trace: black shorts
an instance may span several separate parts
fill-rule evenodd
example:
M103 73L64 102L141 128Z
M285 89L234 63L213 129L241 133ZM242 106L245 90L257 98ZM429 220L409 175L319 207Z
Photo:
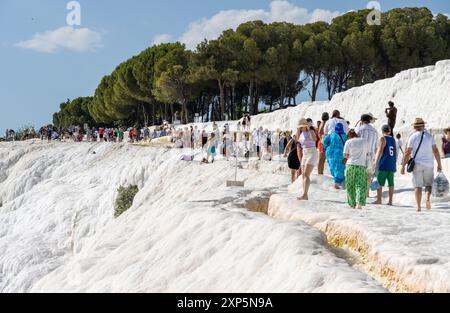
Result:
M205 146L207 143L208 139L206 137L202 137L202 146Z
M298 151L295 150L291 151L288 157L288 165L289 169L294 170L299 170L301 166L301 164L298 158L297 152Z
M260 153L261 149L260 146L257 146L257 153Z
M103 139L104 135L103 134L99 134L99 138L102 139Z

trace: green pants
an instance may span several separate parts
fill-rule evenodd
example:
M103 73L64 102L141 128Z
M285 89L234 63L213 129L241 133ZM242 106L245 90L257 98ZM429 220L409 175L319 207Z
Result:
M346 184L348 204L352 207L356 207L357 204L366 205L366 201L368 185L368 179L367 168L363 166L352 165L348 165L346 172Z

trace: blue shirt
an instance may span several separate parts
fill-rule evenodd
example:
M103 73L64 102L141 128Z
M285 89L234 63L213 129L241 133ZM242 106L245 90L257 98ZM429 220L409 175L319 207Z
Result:
M397 166L397 151L396 142L394 138L390 136L385 136L386 144L382 155L380 161L379 166L379 170L382 171L396 172Z

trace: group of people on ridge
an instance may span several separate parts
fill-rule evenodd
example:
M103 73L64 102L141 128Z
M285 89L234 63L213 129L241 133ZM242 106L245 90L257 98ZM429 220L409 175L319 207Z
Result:
M297 199L302 200L307 200L311 181L310 176L317 165L319 175L323 175L325 162L328 162L329 168L334 181L334 189L346 189L349 207L360 209L366 206L371 187L377 189L377 200L373 204L382 204L382 195L383 187L388 186L389 190L389 200L388 205L393 205L393 199L395 191L395 184L394 180L400 153L404 156L401 162L401 174L405 174L407 167L412 174L418 212L422 210L422 195L425 188L426 208L431 209L431 197L434 178L434 161L437 161L437 173L442 171L441 157L434 138L425 128L426 124L422 118L417 118L412 125L414 131L404 149L400 133L394 138L394 130L396 123L397 110L393 102L389 102L389 107L386 111L387 123L381 127L381 137L373 125L376 119L371 113L363 114L355 129L350 129L350 123L343 118L338 110L333 111L331 118L328 113L323 113L321 120L318 124L318 128L314 127L312 121L303 118L299 121L297 133L290 141L285 151L292 174L293 181L301 176L303 187L303 195ZM447 128L443 140L444 157L449 157L448 151L450 144L450 128Z
M326 162L334 181L334 189L346 189L349 207L361 209L367 204L367 199L376 179L377 199L373 204L381 204L383 187L387 184L389 191L388 205L393 205L395 186L394 179L399 159L401 162L401 173L405 174L407 167L412 174L418 212L422 209L423 188L425 189L426 207L431 210L431 199L435 160L437 164L437 171L442 172L441 157L434 138L425 128L426 124L422 118L417 118L412 125L414 130L405 147L400 134L394 135L398 110L392 100L385 111L387 122L380 130L382 137L373 125L377 119L371 113L363 114L354 129L350 129L350 122L346 121L336 109L330 117L328 112L323 113L320 121L315 126L312 119L303 118L299 121L296 133L288 131L270 131L261 127L251 130L251 118L249 114L245 114L242 120L238 122L236 132L230 131L230 126L227 122L222 130L213 122L213 132L207 133L206 128L200 129L197 125L176 130L167 122L151 131L148 127L138 128L103 127L82 129L76 125L66 128L57 128L51 125L42 127L37 134L32 128L26 135L43 140L66 140L96 142L149 142L160 137L169 137L176 148L201 148L207 153L203 159L204 163L214 162L216 156L221 153L227 161L233 155L249 158L252 152L260 161L266 155L269 162L274 154L284 154L287 158L293 182L301 177L303 188L303 193L298 200L308 200L312 172L317 166L318 174L323 176ZM443 158L450 158L450 127L445 129L442 141ZM9 128L5 134L5 140L14 140L17 134Z

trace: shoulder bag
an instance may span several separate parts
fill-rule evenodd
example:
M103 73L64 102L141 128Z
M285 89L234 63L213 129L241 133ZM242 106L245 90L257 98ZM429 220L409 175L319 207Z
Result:
M413 158L408 161L407 167L407 171L408 173L412 173L414 171L415 165L415 158L416 158L418 153L420 149L424 138L425 132L423 132L421 138L419 145L417 149Z

